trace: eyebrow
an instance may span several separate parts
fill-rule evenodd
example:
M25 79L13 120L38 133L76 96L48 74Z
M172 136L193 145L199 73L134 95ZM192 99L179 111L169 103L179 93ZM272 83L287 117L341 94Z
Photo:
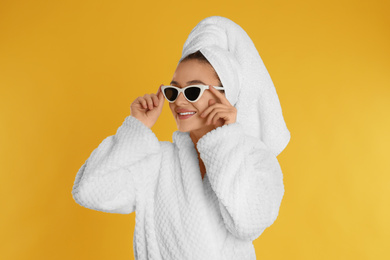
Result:
M206 84L200 80L190 80L192 81L188 81L187 84L188 85L195 84L199 84L199 83L204 85L208 85ZM181 85L177 82L173 80L169 83L172 85L173 84L180 86Z

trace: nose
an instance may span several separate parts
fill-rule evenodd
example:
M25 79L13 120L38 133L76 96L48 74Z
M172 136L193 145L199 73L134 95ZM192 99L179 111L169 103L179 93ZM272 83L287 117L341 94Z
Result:
M187 99L185 98L183 93L180 93L176 100L175 101L175 102L177 105L184 104L188 103Z

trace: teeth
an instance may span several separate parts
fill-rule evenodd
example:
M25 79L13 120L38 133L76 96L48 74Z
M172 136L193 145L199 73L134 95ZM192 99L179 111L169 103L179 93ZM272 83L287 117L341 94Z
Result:
M194 112L187 112L183 113L178 113L181 115L194 114L196 113Z

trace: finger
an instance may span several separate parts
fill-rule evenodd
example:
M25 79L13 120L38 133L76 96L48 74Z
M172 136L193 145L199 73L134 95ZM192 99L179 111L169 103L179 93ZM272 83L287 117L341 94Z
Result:
M225 111L223 108L217 108L215 109L211 112L210 113L208 116L206 124L207 124L207 125L212 123L213 121L213 120L218 113Z
M159 102L158 105L159 112L160 111L161 111L165 101L165 98L161 90L158 97Z
M163 85L162 83L159 87L157 92L156 95L159 96L160 91L161 93L161 88Z
M219 103L217 103L215 104L210 106L203 111L201 115L202 118L207 116L213 109L218 108L223 108L226 106Z
M229 101L227 99L225 95L220 92L211 85L209 85L209 88L213 94L214 93L217 97L218 98L219 98L222 104L231 105Z
M152 110L153 108L153 103L151 98L149 94L145 94L144 97L148 105L149 110Z
M221 103L217 103L213 105L205 109L206 110L202 112L201 117L203 117L203 118L208 116L208 115L213 109L220 108L225 108L225 105L219 104Z
M220 119L224 122L222 123L226 123L228 120L227 121L228 115L228 113L226 112L222 112L224 111L220 112L214 116L214 118L212 120L213 125L216 125L218 120Z
M159 99L158 99L157 95L153 94L152 96L151 94L151 97L153 101L154 106L157 107L159 103Z
M147 103L143 97L138 97L138 100L142 107L145 109L147 108Z
M164 95L162 91L161 86L164 86L162 85L161 84L160 89L158 95L159 100L164 99L165 99Z
M149 110L152 110L154 107L152 98L149 96L147 99L148 106Z
M210 115L208 121L209 119L208 124L212 124L215 125L215 121L217 121L221 116L221 111L216 112L218 113L212 113L214 114Z

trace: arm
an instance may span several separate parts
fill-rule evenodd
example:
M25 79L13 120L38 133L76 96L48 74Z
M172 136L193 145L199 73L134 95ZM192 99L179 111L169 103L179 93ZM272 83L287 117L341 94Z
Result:
M72 191L72 195L75 201L82 206L92 209L105 212L127 214L135 211L136 203L142 196L141 192L145 191L147 181L157 176L161 161L160 144L157 138L153 132L139 120L132 116L128 116L122 125L118 129L115 135L105 138L102 142L92 153L79 170L76 176Z
M197 148L206 167L208 177L212 188L218 198L221 212L226 228L235 236L244 240L254 240L260 236L264 230L272 224L277 218L282 198L284 194L283 175L277 159L262 141L256 138L245 135L241 126L237 123L233 123L216 128L200 138L197 144Z

